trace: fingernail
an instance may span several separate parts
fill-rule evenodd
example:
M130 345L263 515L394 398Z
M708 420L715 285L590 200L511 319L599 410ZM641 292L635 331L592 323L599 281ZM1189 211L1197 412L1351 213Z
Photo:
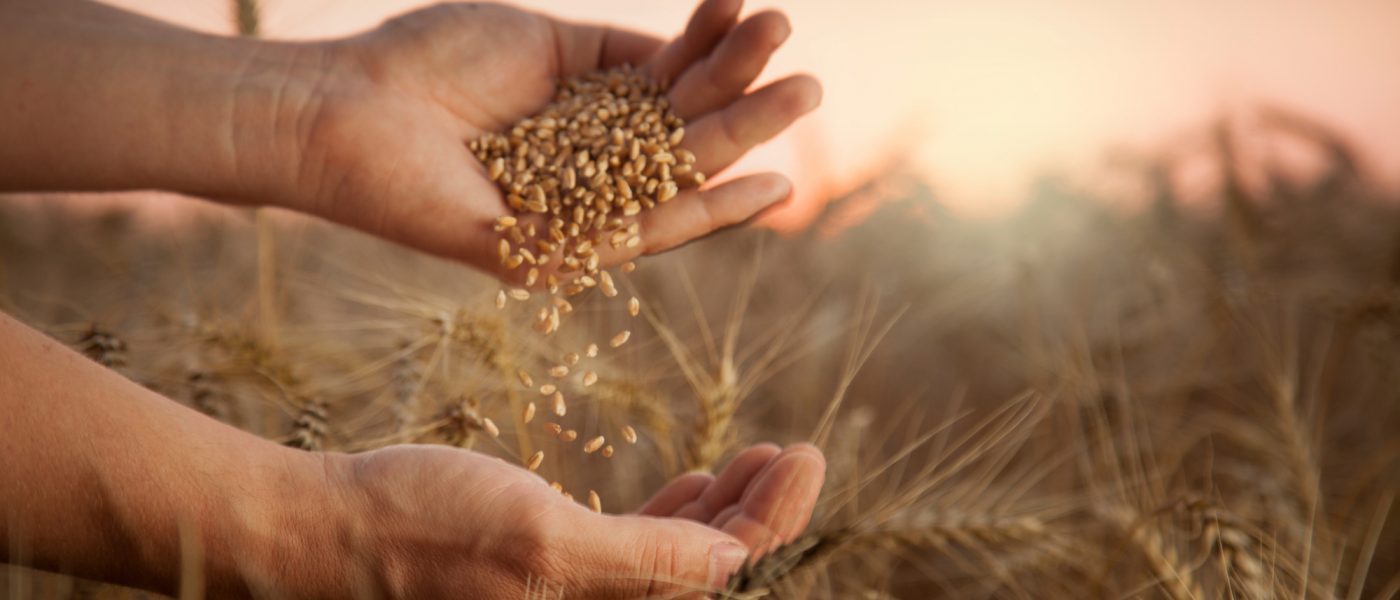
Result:
M712 590L723 590L727 584L730 575L739 570L744 564L749 551L744 547L735 543L723 542L711 547L707 583Z

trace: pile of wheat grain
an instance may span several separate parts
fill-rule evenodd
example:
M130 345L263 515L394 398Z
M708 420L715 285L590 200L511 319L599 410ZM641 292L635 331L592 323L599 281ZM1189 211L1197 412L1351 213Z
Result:
M639 71L626 66L561 81L555 101L538 114L515 123L506 134L489 134L469 144L505 196L508 207L516 213L497 219L501 264L509 271L526 268L522 280L527 289L542 283L554 300L538 314L537 329L547 334L558 330L561 315L570 312L567 298L596 287L608 298L619 295L612 275L602 267L604 249L638 248L642 240L637 215L676 197L682 186L703 184L705 175L694 170L695 156L679 146L684 136L684 122L671 111L662 86ZM497 306L504 306L507 299L528 300L532 294L525 288L499 292ZM640 308L635 297L629 300L629 311L635 316ZM628 272L636 266L629 262L623 268Z

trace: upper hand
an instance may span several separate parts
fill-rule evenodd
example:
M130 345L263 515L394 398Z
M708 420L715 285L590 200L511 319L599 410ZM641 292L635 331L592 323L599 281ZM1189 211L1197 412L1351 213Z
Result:
M698 156L697 170L709 176L723 170L754 146L776 135L820 102L820 85L810 76L792 76L746 94L770 56L789 35L789 23L779 12L761 12L738 23L741 0L707 0L698 8L683 35L669 43L635 33L599 26L575 24L496 4L443 4L401 16L366 34L330 43L338 69L303 141L295 207L423 250L493 271L499 270L493 221L510 210L486 170L467 149L465 142L537 112L551 100L558 78L625 63L640 65L655 78L672 82L669 93L675 112L687 121L684 146ZM701 191L693 189L642 215L643 245L610 258L620 262L636 254L662 251L750 217L790 195L789 180L771 173L746 177Z
M781 450L773 445L758 445L739 453L718 476L693 472L671 481L634 515L598 514L552 490L541 477L492 457L446 447L398 446L351 457L344 488L359 550L368 556L370 569L381 575L376 583L390 597L419 598L460 597L468 589L471 597L515 599L548 590L551 598L562 589L565 597L600 598L676 597L686 592L722 589L727 576L749 559L799 535L808 523L824 478L825 463L820 452L807 444Z

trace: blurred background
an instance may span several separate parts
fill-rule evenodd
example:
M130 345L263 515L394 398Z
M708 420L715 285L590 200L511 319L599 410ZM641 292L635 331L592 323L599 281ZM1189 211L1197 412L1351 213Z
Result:
M781 9L791 17L795 33L767 71L767 79L796 71L814 72L827 88L822 109L750 159L739 169L776 168L797 176L801 202L773 220L789 227L808 219L821 198L845 193L892 160L904 160L933 181L942 202L962 214L1005 215L1022 202L1038 177L1051 172L1094 178L1126 156L1189 152L1207 121L1240 116L1242 127L1253 127L1260 106L1297 113L1326 124L1365 157L1365 167L1389 185L1400 185L1400 3L1390 0L1358 0L1279 2L1268 0L1146 0L1135 2L1000 0L973 2L926 0L868 0L855 5L839 0L752 0L746 10ZM428 3L415 0L262 0L262 32L271 38L314 38L366 30L388 16ZM518 4L580 20L610 22L668 37L678 32L695 3L675 0L526 0ZM231 17L221 0L112 0L117 4L202 30L227 33ZM1275 159L1296 162L1298 168L1315 168L1317 159L1296 148L1269 148ZM1178 175L1194 186L1202 177L1185 164Z

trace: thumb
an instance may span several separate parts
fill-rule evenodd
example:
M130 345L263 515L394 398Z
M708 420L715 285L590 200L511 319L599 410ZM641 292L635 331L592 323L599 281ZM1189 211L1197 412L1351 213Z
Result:
M705 593L723 590L731 574L743 566L749 550L734 537L694 521L673 518L588 514L571 532L571 540L560 548L569 558L566 591L573 597L603 598L698 597Z

